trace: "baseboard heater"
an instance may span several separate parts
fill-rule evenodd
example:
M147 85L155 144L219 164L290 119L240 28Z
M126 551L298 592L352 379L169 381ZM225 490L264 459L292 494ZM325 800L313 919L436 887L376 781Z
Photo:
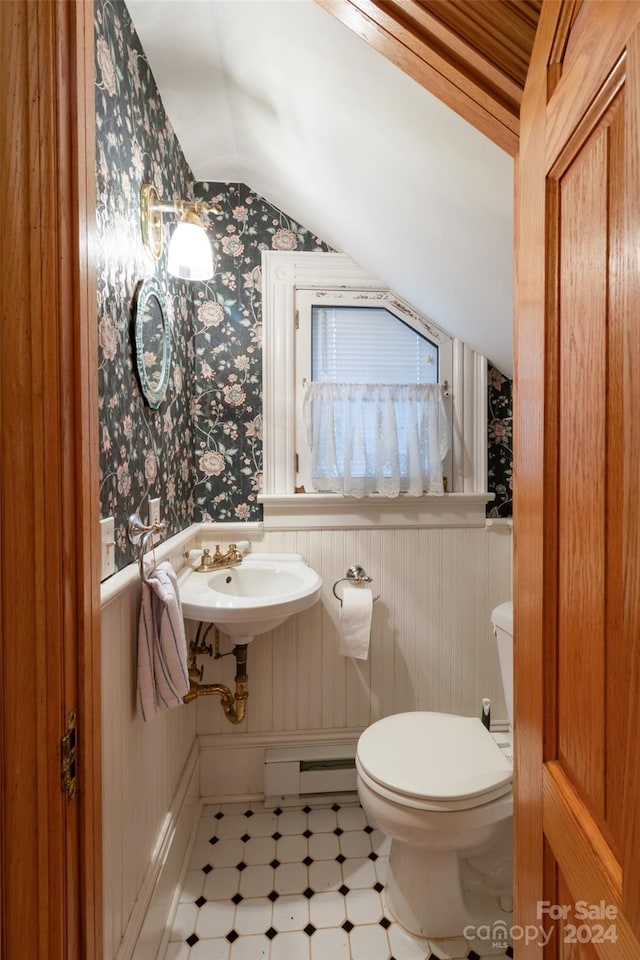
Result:
M350 743L319 745L303 745L292 747L265 750L264 780L265 806L269 808L294 805L302 802L356 799L356 775L355 764L356 742Z

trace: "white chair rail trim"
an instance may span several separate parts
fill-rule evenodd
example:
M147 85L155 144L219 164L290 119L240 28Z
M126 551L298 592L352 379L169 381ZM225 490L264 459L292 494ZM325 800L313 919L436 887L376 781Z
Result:
M258 498L264 509L263 525L265 530L316 529L394 528L459 527L484 527L486 523L486 504L494 499L494 494L452 493L441 496L427 495L420 497L401 496L390 498L375 494L363 498L343 497L337 494L305 494L285 495L263 494Z

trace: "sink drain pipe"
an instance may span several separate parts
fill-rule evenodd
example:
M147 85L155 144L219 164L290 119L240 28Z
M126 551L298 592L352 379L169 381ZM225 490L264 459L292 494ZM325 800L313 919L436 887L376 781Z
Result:
M236 644L232 652L236 660L235 693L231 691L229 687L223 684L204 684L200 682L203 675L203 668L198 669L196 665L196 656L201 653L213 654L211 647L204 644L204 636L201 641L198 636L195 641L191 642L189 652L189 666L190 688L182 700L186 704L201 696L220 696L223 709L227 720L234 724L241 724L246 717L248 692L247 657L247 644ZM216 659L228 654L220 655L218 651L218 638L216 630Z

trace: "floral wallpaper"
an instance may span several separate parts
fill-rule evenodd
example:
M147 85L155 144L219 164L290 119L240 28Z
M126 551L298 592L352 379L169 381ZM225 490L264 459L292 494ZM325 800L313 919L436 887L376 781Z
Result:
M167 116L152 74L124 1L95 0L96 82L97 224L100 447L102 516L116 517L116 570L136 558L127 538L127 519L133 511L147 517L149 498L160 497L168 536L199 520L260 520L261 509L257 501L262 471L261 331L262 317L261 250L330 250L324 242L243 184L195 182ZM143 250L139 226L139 195L142 182L152 182L162 198L189 197L215 201L222 210L206 217L216 260L215 275L208 283L183 283L166 274L166 252L156 263ZM164 293L172 340L172 368L166 396L156 411L141 396L134 360L131 307L137 285L145 277L155 277ZM511 515L511 381L489 366L489 487L498 497L489 509L489 516ZM165 217L165 238L174 225Z
M195 192L200 199L215 201L223 210L218 216L210 215L210 238L217 256L216 274L209 283L196 284L193 391L192 406L196 481L193 494L196 521L211 519L222 521L259 520L262 514L257 499L262 477L262 448L261 353L262 319L261 254L263 250L331 250L323 241L242 184L197 183Z
M117 570L135 558L127 537L127 518L136 511L145 519L148 512L148 498L160 497L162 516L170 536L190 524L193 513L192 494L194 479L191 397L193 294L190 286L166 275L166 249L161 261L153 261L143 250L139 225L139 195L142 182L152 182L162 198L193 195L193 177L165 112L148 63L124 3L95 0L96 81L97 241L101 498L102 517L115 516ZM151 275L156 278L164 294L172 340L171 375L165 399L156 411L148 407L141 394L135 370L130 308L138 281Z
M496 494L496 499L488 505L487 516L492 517L512 517L512 461L513 457L512 444L512 381L503 375L499 370L489 363L488 368L488 490Z
M195 190L197 198L216 202L222 209L221 215L209 215L210 235L218 260L214 278L206 284L197 284L194 347L194 362L192 407L196 479L193 495L195 506L194 520L261 520L261 508L257 502L262 470L261 349L261 250L329 250L328 245L242 184L196 183ZM489 363L488 412L488 489L496 494L496 500L488 506L488 516L511 516L511 382Z

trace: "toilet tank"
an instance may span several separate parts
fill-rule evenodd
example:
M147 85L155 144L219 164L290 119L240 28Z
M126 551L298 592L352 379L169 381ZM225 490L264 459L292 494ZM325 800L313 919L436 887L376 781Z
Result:
M510 728L512 728L513 720L513 605L510 601L497 606L492 612L491 618L496 639L503 685L503 689L509 720Z

